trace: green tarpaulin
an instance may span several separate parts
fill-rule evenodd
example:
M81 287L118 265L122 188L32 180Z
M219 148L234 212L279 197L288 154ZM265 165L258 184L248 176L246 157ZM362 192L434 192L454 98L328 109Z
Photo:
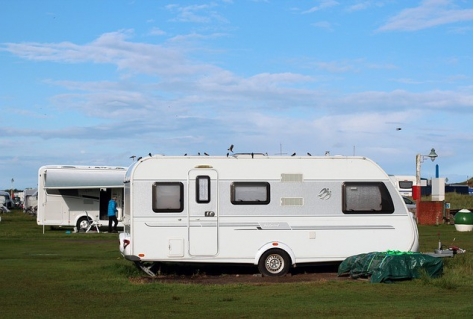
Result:
M419 278L422 272L433 278L441 276L443 272L443 259L419 253L391 251L385 252L374 252L352 256L347 258L339 265L338 274L340 276L349 274L351 278L370 278L370 282L374 283L389 282L396 280L406 280Z

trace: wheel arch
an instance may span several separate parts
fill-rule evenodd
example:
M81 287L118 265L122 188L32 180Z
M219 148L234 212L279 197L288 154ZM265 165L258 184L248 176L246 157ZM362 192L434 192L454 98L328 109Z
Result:
M273 241L267 243L260 247L255 256L254 262L255 266L259 264L260 259L265 252L271 249L280 249L286 252L290 258L292 268L293 267L294 267L296 263L296 257L292 249L287 245L281 242L277 241Z

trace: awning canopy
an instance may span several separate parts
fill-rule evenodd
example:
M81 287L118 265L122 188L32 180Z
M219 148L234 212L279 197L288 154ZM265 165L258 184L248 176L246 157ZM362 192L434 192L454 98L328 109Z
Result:
M92 168L88 169L72 168L51 168L44 171L44 188L49 189L64 189L87 188L124 188L124 177L127 170L120 168Z

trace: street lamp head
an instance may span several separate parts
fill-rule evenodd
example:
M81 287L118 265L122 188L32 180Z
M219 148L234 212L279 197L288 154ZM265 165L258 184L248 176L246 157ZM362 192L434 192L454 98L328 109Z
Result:
M431 159L432 163L438 156L436 153L434 148L432 148L430 154L427 156Z

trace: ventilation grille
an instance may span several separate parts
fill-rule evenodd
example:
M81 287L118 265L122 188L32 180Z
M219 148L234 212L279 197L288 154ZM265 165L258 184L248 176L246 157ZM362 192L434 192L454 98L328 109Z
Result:
M303 206L304 202L303 198L298 197L294 197L292 198L281 198L281 206Z
M302 182L303 180L303 175L301 174L281 174L281 182Z

